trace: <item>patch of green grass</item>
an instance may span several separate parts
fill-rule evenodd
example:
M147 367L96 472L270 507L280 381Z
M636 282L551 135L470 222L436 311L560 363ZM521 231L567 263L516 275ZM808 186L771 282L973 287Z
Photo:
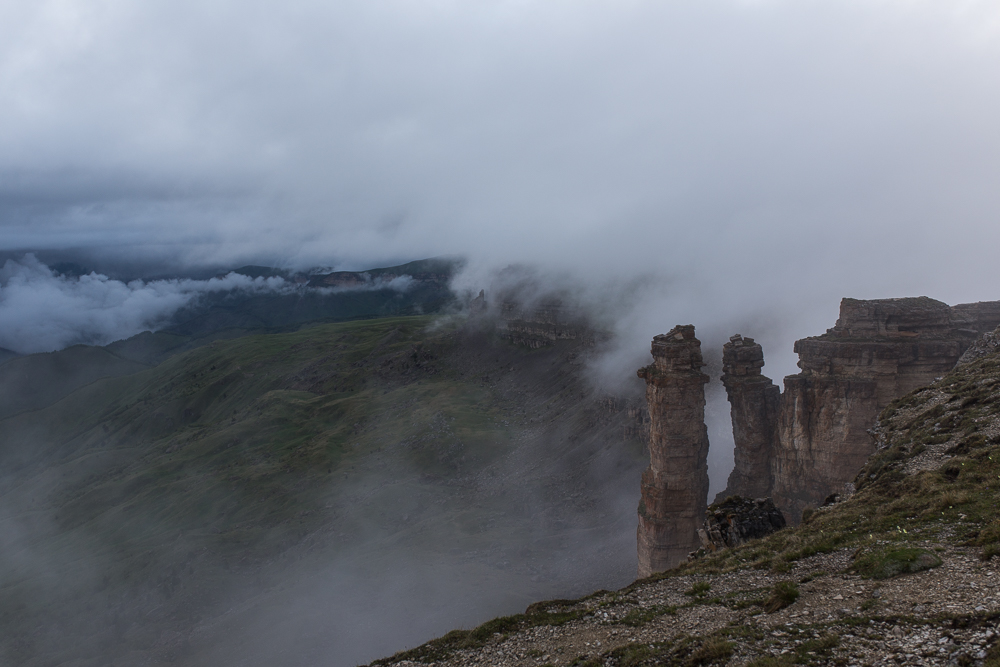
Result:
M553 613L539 612L495 618L471 630L454 630L441 637L413 649L401 652L391 657L375 661L371 665L385 665L404 660L425 662L445 659L458 650L480 648L497 636L503 638L515 632L543 625L558 626L585 616L583 611L566 611Z
M807 583L815 579L826 575L828 573L819 569L819 571L815 571L803 576L804 577L800 578L798 583Z
M700 667L710 665L725 664L734 652L735 645L719 635L698 638L689 636L676 637L673 641L644 644L632 644L609 651L599 658L590 660L580 659L579 665L599 667L609 664L619 667L644 667L656 665L675 665L681 667Z
M827 634L817 638L804 641L795 649L796 657L796 662L805 663L823 661L839 644L839 635L835 634Z
M778 656L765 656L756 658L748 663L747 662L747 667L787 667L794 664L794 657L789 654Z
M725 663L734 651L734 644L718 637L707 638L698 648L693 651L685 664L692 667L706 665Z
M700 582L695 582L689 590L685 592L685 595L693 597L704 597L711 590L711 584L706 581L698 581Z
M983 664L983 667L1000 667L1000 642L995 642L989 649Z
M654 605L647 607L637 607L615 622L617 623L634 627L639 627L663 615L675 615L677 612L677 607L673 605Z
M764 610L768 613L772 613L791 605L797 600L800 594L798 587L794 582L788 581L782 581L775 584L771 595L764 604Z
M605 657L611 660L616 667L638 667L653 664L669 645L665 645L661 643L653 644L632 644L610 651ZM603 667L605 660L594 660L594 664Z
M870 579L885 579L929 569L941 565L942 561L934 552L925 549L904 547L893 549L879 549L873 550L859 557L849 569L854 573Z

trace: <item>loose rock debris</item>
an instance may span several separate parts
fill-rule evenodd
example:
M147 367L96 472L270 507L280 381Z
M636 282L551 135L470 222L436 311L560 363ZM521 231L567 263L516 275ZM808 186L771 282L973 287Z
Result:
M943 561L940 567L880 582L845 573L853 558L849 549L802 559L788 572L743 570L717 575L679 576L640 581L621 591L600 593L575 603L554 602L542 611L553 616L571 614L571 620L492 634L480 646L453 649L448 655L401 655L375 664L397 667L487 665L499 667L665 665L791 665L795 664L868 665L983 665L1000 637L1000 563L980 561L975 550L927 542L921 546L937 552ZM778 581L794 581L800 594L792 604L774 613L763 613L762 604Z

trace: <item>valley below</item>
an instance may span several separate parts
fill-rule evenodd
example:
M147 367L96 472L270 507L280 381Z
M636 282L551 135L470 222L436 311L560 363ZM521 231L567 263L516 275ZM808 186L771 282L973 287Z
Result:
M68 391L37 396L30 410L16 405L0 423L0 624L0 663L16 665L306 665L353 665L417 644L454 627L471 627L495 615L516 612L537 599L574 596L627 584L635 577L635 506L644 453L623 399L606 399L589 391L581 375L588 345L568 339L534 351L498 338L493 328L443 316L406 316L307 326L296 331L208 340L141 365L110 348L72 348L56 355L105 356L127 367ZM30 369L32 357L19 357L7 363Z

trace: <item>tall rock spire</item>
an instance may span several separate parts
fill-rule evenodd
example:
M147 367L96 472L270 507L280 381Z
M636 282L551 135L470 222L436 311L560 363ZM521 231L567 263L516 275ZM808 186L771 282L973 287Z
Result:
M707 470L708 436L704 418L705 398L704 386L710 378L700 370L703 366L700 344L693 325L680 325L665 334L654 337L651 350L654 360L652 364L639 370L637 374L647 382L646 393L650 417L650 465L642 475L642 498L639 506L638 545L639 577L675 567L700 545L697 532L704 520L709 483Z
M726 490L717 496L716 503L732 495L754 499L770 495L772 486L771 467L781 397L779 387L760 372L764 362L762 347L751 338L744 338L737 333L723 347L723 382L730 403L735 447L734 453L735 465L729 477Z

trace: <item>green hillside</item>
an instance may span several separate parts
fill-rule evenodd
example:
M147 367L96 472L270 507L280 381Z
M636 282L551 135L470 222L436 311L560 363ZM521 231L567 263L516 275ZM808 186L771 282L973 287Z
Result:
M14 357L0 364L0 418L50 405L81 387L100 379L132 374L154 365L188 345L195 345L189 339L171 334L145 332L131 338L103 347L76 345L54 352Z
M603 413L582 389L575 342L532 352L497 341L491 334L423 316L320 325L289 333L220 340L173 356L152 368L89 383L47 407L0 419L0 518L6 528L0 546L0 625L5 629L1 657L11 664L105 664L110 655L123 664L218 664L215 651L249 651L243 664L266 664L282 636L254 649L259 624L274 629L265 611L315 595L317 572L340 592L344 582L329 571L332 563L383 579L396 568L424 566L462 585L469 604L409 624L389 639L378 633L343 654L355 663L404 646L468 618L478 620L541 597L630 579L634 498L618 503L622 488L635 489L642 462L641 444L622 441L624 413ZM472 595L475 581L493 581L495 593ZM315 636L288 650L321 650ZM336 629L316 628L314 635L337 638ZM374 607L363 613L393 615Z

